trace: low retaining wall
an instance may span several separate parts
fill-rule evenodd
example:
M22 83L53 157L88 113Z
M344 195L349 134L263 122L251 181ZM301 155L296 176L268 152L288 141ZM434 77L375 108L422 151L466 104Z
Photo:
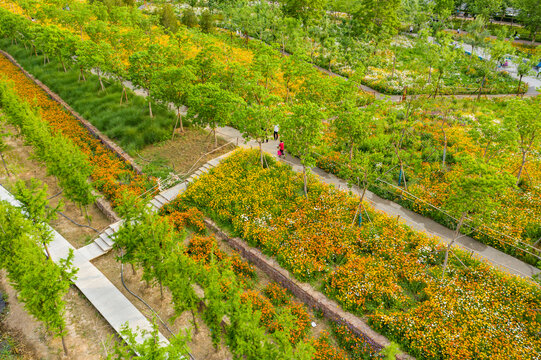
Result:
M346 326L357 335L365 340L368 345L375 351L379 351L391 344L387 338L371 329L370 326L358 317L343 310L335 301L331 300L308 284L302 283L290 276L289 272L281 267L277 262L263 254L261 251L250 246L244 241L238 238L231 238L224 232L211 220L205 219L206 225L221 238L223 239L243 257L258 267L274 281L279 283L308 306L314 309L321 311L325 316L331 320ZM415 359L407 354L398 354L395 359L404 360Z
M31 80L47 93L50 97L61 105L73 116L95 137L100 140L100 142L114 153L121 159L128 163L137 174L142 174L142 169L135 163L134 159L130 156L121 148L89 122L81 116L73 109L61 98L57 94L53 92L44 84L29 73L9 54L0 49L0 53L16 66Z

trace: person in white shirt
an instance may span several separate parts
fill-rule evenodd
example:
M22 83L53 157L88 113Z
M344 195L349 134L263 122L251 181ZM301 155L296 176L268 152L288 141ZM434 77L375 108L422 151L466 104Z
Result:
M274 125L274 140L277 140L279 136L279 125Z

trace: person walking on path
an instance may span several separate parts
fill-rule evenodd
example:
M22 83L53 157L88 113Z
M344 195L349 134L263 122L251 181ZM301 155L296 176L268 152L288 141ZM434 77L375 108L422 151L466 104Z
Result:
M279 151L278 149L278 156L281 157L285 157L284 148L284 144L283 140L281 140L278 147Z
M279 125L274 125L274 140L277 140L279 136Z

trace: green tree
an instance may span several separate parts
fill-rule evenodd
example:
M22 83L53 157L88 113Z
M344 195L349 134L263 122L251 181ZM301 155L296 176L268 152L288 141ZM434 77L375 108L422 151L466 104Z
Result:
M21 202L21 206L27 216L32 222L34 226L38 231L39 237L39 241L43 246L49 259L52 260L48 247L48 245L52 239L48 224L57 217L57 213L63 209L63 203L59 202L56 207L49 206L48 196L47 192L48 186L37 179L31 179L28 188L22 180L18 180L14 186L14 197Z
M377 105L373 104L366 107L362 108L352 101L345 101L340 107L340 109L337 115L333 120L332 125L335 130L338 137L341 141L349 147L349 161L353 159L355 149L363 140L369 136L370 132L370 128L374 123L374 118Z
M519 77L517 88L517 95L521 94L520 93L521 86L523 77L531 72L533 66L537 65L537 62L535 58L527 59L528 58L517 57L515 61L516 61L517 65L517 74ZM527 91L527 88L525 88L524 91Z
M159 71L154 82L155 93L157 97L166 102L174 104L177 110L177 119L173 128L172 139L173 139L178 124L180 124L180 131L183 132L183 126L181 109L185 102L187 94L190 92L192 86L196 79L191 66L183 66L179 67L175 66L168 66Z
M152 324L152 330L142 330L138 327L135 332L126 324L123 325L120 332L123 336L126 343L121 343L117 344L107 358L109 360L128 360L135 358L147 360L156 360L179 359L188 358L189 352L189 348L187 344L190 338L189 334L184 333L180 333L169 338L169 344L165 346L159 342L159 331L158 326L155 321ZM138 338L144 338L142 342L138 341Z
M101 91L105 90L102 78L103 69L108 69L109 61L113 56L114 50L109 43L102 41L98 43L88 40L81 43L80 44L77 50L77 60L83 67L89 71L95 69L96 73L97 73Z
M512 132L507 123L503 122L499 119L489 115L489 116L482 114L477 116L477 122L473 124L472 128L469 132L470 136L480 145L483 150L483 157L487 163L497 155L508 149L510 142L512 139Z
M152 44L145 50L136 52L130 56L129 60L130 64L129 71L129 76L134 85L147 91L147 97L149 109L149 114L151 118L153 117L152 108L152 100L154 95L152 91L154 84L153 82L159 70L164 63L163 57L156 54L163 54L163 49L160 45Z
M282 137L290 153L299 156L303 167L304 194L308 197L308 186L307 169L311 168L315 164L314 153L314 149L320 142L322 137L323 119L321 108L317 105L309 101L302 104L293 104L290 109L291 113L283 119L281 126Z
M529 99L516 99L510 104L508 116L506 118L509 127L514 129L514 134L517 141L519 149L521 153L521 164L517 173L516 186L520 184L521 177L525 168L528 154L541 142L541 117L538 115L541 114L541 100L537 97Z
M252 63L252 67L256 72L260 73L264 80L266 90L269 89L269 81L273 80L275 77L280 65L279 59L275 55L273 51L269 48L265 47L258 51L255 56Z
M352 16L354 20L359 28L358 33L368 33L372 37L379 39L385 39L390 37L397 33L400 23L398 16L401 8L401 0L360 0L358 9Z
M10 173L8 168L4 157L4 153L8 148L8 146L4 140L4 137L8 136L8 134L2 133L0 133L0 159L1 159L5 170L8 177L10 177Z
M442 279L444 278L448 262L449 253L453 244L460 238L466 235L461 235L461 230L466 220L470 219L476 224L481 224L490 218L493 211L499 206L498 195L508 190L513 188L513 179L510 175L488 166L485 162L466 156L459 161L463 166L464 172L460 177L456 177L449 185L449 195L447 200L447 204L451 213L458 219L453 238L449 243L446 249L442 270Z
M178 20L173 7L171 4L165 4L162 8L160 14L160 22L163 27L171 33L176 33L178 30Z
M32 222L21 214L20 209L13 207L4 201L0 201L0 248L2 255L0 259L0 268L6 268L11 285L18 291L18 299L23 302L26 310L38 320L43 322L48 330L52 332L55 337L61 337L64 353L68 355L68 350L65 342L66 324L63 316L65 311L63 297L67 292L70 286L71 280L75 278L76 270L72 268L73 251L71 249L66 259L58 259L58 265L50 261L43 261L43 248L35 242L34 238L40 236L41 230L37 230Z
M188 116L193 118L193 122L201 126L207 126L211 128L214 134L215 144L217 148L217 139L216 128L219 126L224 126L228 124L234 119L238 108L242 107L244 102L242 98L228 91L221 89L218 85L210 83L194 85L187 97Z
M535 43L537 33L541 28L541 7L538 0L513 0L513 5L517 7L519 11L519 15L518 18L523 25L529 30L532 35L532 44Z
M485 44L485 40L490 34L486 28L486 21L482 17L478 17L478 18L471 22L467 28L468 34L466 38L468 43L470 43L471 47L470 64L468 67L468 72L474 57L475 52L475 48L483 46Z
M287 16L294 17L292 18L302 19L305 23L309 18L318 16L326 7L327 0L285 0L283 4L283 13Z
M255 103L246 106L241 117L238 122L238 127L246 140L253 139L258 142L260 153L260 158L261 166L264 167L264 161L262 143L268 138L268 129L270 129L276 124L280 123L283 116L282 108L275 106L280 100L276 97L268 97L259 104Z
M198 20L196 15L193 9L191 7L183 10L182 16L181 19L181 23L188 27L188 28L192 28L196 26L198 24Z
M215 18L213 14L208 10L204 10L206 11L203 11L200 17L199 23L201 30L205 33L211 33L214 31L215 25Z

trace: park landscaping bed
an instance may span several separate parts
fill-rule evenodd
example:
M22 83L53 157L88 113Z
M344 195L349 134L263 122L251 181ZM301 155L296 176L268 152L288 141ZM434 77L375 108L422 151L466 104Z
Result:
M528 359L536 356L541 346L536 333L541 325L534 309L539 308L541 300L541 289L534 283L505 274L457 249L452 250L446 277L442 280L443 245L402 225L382 214L374 212L365 204L366 218L361 227L351 224L359 200L312 179L307 199L302 193L302 178L268 157L269 169L261 169L257 152L238 151L192 185L179 198L175 203L196 205L217 221L228 224L234 232L276 259L298 279L304 281L323 281L322 291L339 302L346 309L369 318L372 326L400 344L413 355L425 359L475 357ZM462 344L458 353L455 340Z
M517 175L522 159L517 124L511 125L518 104L515 98L483 100L477 102L455 99L442 99L432 100L420 99L393 107L380 107L374 112L373 125L363 127L363 136L355 138L337 124L326 126L323 140L316 150L316 163L319 168L357 185L356 169L363 166L370 172L369 189L381 197L394 201L407 208L428 217L452 229L456 228L460 214L453 205L451 194L466 191L459 182L472 176L473 168L479 168L474 173L504 184L499 191L484 195L486 201L489 197L490 214L484 208L472 213L470 222L464 232L476 239L535 266L541 267L539 241L541 234L541 195L539 184L541 165L540 158L534 155L540 148L534 144L528 156L521 179L517 186ZM539 100L532 99L520 104L520 108L539 109ZM402 178L395 146L400 140L403 144L398 151L403 164ZM409 119L403 119L406 108L410 111ZM402 142L400 138L403 129L407 130ZM524 125L527 121L527 116L520 120ZM352 152L352 139L356 142Z

